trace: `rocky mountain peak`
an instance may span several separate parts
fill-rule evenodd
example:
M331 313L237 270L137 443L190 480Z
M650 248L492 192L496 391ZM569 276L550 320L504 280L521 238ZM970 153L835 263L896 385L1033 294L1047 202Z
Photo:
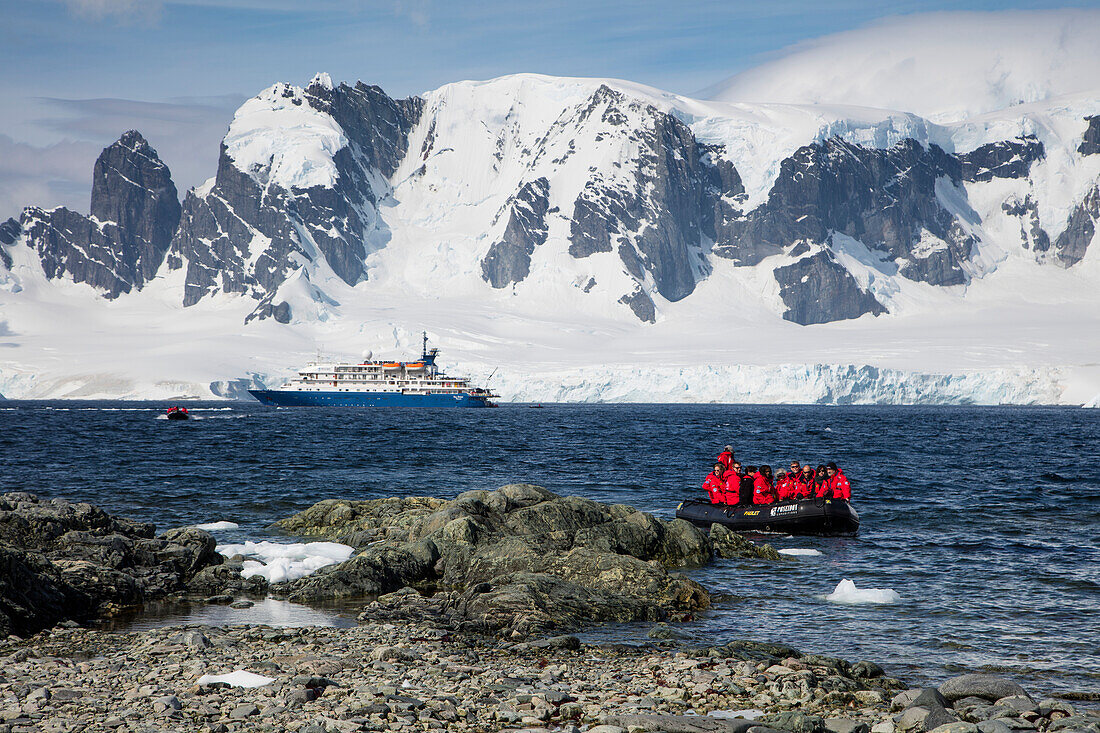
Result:
M141 134L135 130L129 130L101 153L94 165L90 215L104 227L112 226L118 230L118 241L133 250L137 283L150 280L161 265L180 218L181 208L177 191L168 168Z
M308 281L305 265L325 267L350 286L367 279L365 258L389 240L389 231L377 212L378 200L389 194L388 179L405 156L410 132L419 119L422 103L420 99L394 100L374 85L334 86L319 74L305 89L279 83L246 103L236 115L222 146L217 176L209 191L189 192L168 260L170 269L187 268L184 301L186 307L217 291L246 293L260 302L248 319L272 317L286 323L293 316L289 303L278 298L278 290L299 269Z
M139 132L130 129L101 153L94 166L90 216L86 216L62 207L50 210L29 206L21 215L19 224L28 244L37 251L47 277L54 279L65 277L100 288L108 299L141 288L154 277L161 264L180 219L181 208L169 169Z

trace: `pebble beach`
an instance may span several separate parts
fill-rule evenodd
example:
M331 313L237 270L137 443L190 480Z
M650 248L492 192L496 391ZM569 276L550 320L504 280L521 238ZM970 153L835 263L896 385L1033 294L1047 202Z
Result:
M89 630L68 623L25 640L9 640L0 647L0 729L3 733L101 731L295 731L302 733L369 731L588 731L592 733L626 733L634 731L702 731L816 733L1008 733L1012 731L1100 731L1100 717L1063 700L1034 701L1012 681L972 674L935 689L909 689L872 662L849 662L777 646L750 644L684 650L656 643L644 647L586 646L570 635L517 643L441 631L430 626L374 623L348 629L322 628L281 629L263 626L173 627L130 633ZM229 683L209 680L227 674Z

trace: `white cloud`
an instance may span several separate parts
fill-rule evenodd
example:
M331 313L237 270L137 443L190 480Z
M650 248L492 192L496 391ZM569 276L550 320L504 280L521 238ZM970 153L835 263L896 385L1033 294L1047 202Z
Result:
M0 135L0 221L19 214L24 206L33 204L48 207L63 205L80 210L87 210L89 203L93 162L99 153L99 146L84 142L66 142L45 146L36 146L16 141L5 135Z
M189 187L197 185L215 173L220 142L236 109L243 100L235 95L210 99L188 99L169 102L149 102L121 99L49 99L37 101L47 106L49 117L35 121L41 128L58 134L62 141L35 145L0 134L0 220L16 214L26 205L54 206L63 205L85 213L88 209L93 165L101 150L129 129L137 129L146 137L168 166L181 197Z
M774 60L733 76L705 92L712 98L725 101L849 104L914 112L938 122L949 122L1017 104L1100 88L1100 10L1061 10L1057 11L949 12L894 17L856 30L839 33L792 46Z
M430 15L429 16L428 3L426 0L397 0L393 3L394 9L394 14L399 17L404 17L410 21L419 28L426 28L428 24Z
M114 18L125 23L141 23L154 21L159 19L163 4L160 0L63 0L73 13L79 16L99 20Z

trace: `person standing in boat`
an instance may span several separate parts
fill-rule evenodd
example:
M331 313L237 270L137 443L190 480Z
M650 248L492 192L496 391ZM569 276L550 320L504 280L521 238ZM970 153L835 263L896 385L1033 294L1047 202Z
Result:
M725 503L726 483L724 476L726 472L726 465L720 462L715 462L712 472L708 474L703 484L703 488L707 492L712 504L720 504Z
M723 464L725 468L729 468L735 459L732 447L730 445L726 445L723 450L717 457L717 461Z
M851 496L851 491L850 482L839 468L835 462L828 462L826 466L827 479L824 485L824 490L823 495L827 498L850 500Z
M753 486L753 504L773 504L777 499L771 468L767 465L763 465L755 475Z

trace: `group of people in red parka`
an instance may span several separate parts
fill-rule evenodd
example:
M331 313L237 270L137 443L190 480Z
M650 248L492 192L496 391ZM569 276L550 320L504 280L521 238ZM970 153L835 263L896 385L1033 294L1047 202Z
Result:
M780 501L796 500L814 498L851 499L851 489L849 481L836 463L832 462L814 467L808 464L803 466L797 461L791 461L789 471L781 470L774 476L769 465L743 467L736 459L730 446L725 446L703 484L712 503L729 505L746 504L770 504Z

